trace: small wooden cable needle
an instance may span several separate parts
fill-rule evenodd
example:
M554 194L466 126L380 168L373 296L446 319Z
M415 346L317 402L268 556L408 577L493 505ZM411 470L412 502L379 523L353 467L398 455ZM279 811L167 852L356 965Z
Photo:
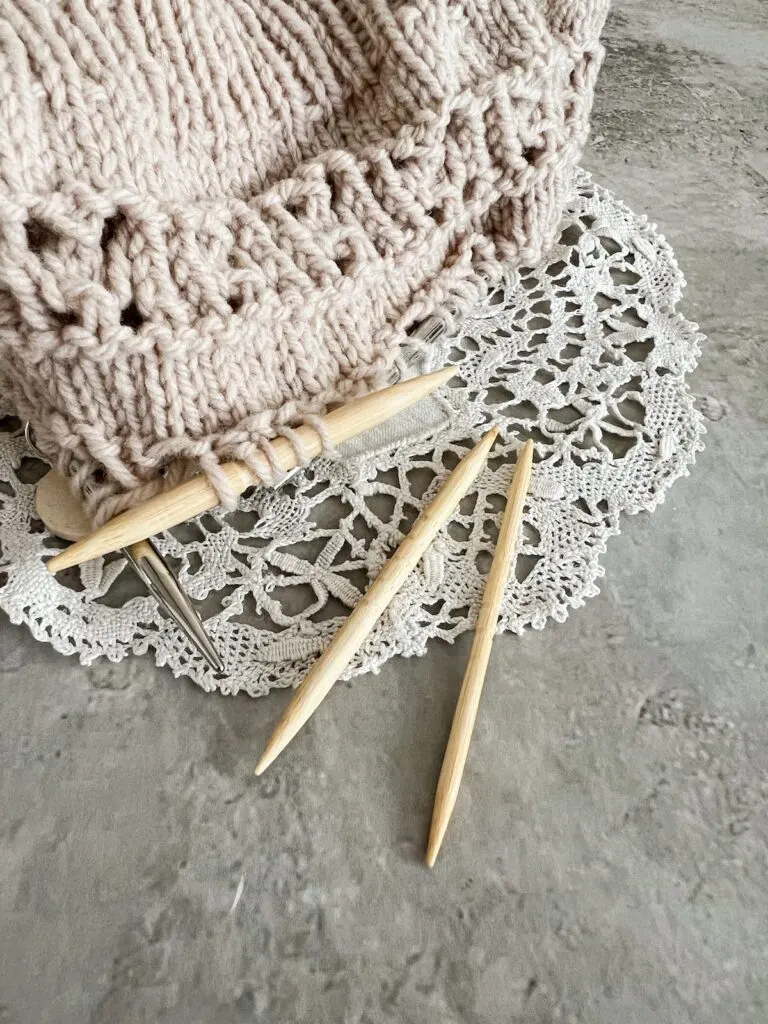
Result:
M159 494L117 516L47 562L47 569L53 573L146 539L219 505L217 493L205 477L196 477L172 489ZM367 394L335 409L323 417L323 425L331 444L337 445L382 423L437 389L454 375L455 367L449 366L440 370L406 380L384 389ZM241 462L229 462L220 467L232 489L239 495L250 486L263 482L261 477ZM305 424L295 429L294 434L309 458L319 455L324 447L321 437L312 426ZM271 443L275 456L285 472L297 466L297 449L284 437L278 437ZM272 471L269 463L264 455L264 477L269 480Z
M497 545L477 621L474 638L438 782L425 863L430 867L434 865L456 802L474 726L491 650L500 607L516 547L516 543L521 524L524 502L529 486L534 450L533 442L528 440L522 448L518 456L517 466L508 494L506 506Z
M352 659L373 627L444 524L448 521L460 501L470 488L479 473L498 434L498 428L494 428L465 456L442 486L434 500L420 515L405 539L305 678L275 729L255 770L258 776L266 769L309 719Z

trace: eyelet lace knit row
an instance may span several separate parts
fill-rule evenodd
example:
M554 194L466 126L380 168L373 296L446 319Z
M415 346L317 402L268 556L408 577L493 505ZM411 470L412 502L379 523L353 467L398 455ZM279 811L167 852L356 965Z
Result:
M130 0L116 5L95 0L43 5L35 0L0 0L0 386L19 415L33 423L39 444L86 496L97 521L199 468L228 496L218 465L227 458L263 463L271 438L335 402L381 383L409 327L435 311L464 310L500 277L503 261L533 263L552 244L587 127L606 0L418 0L412 3L358 0Z

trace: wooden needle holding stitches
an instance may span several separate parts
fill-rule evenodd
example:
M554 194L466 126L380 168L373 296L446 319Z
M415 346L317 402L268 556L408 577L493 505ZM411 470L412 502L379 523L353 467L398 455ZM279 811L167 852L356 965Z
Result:
M217 506L220 498L206 477L200 476L159 494L120 514L47 562L47 569L53 573L146 539ZM455 367L449 366L437 371L405 380L351 401L322 416L323 429L327 439L334 446L375 427L406 409L448 381L455 374ZM255 459L255 470L241 462L229 462L220 467L231 488L238 494L272 476L273 470L265 455ZM313 458L323 451L323 439L311 424L303 424L292 431L307 458ZM285 437L277 437L271 442L274 456L286 472L298 465L297 447Z
M520 451L514 476L510 487L497 545L478 617L474 638L439 778L425 863L430 867L434 865L456 802L478 709L501 603L516 547L516 543L521 524L524 502L529 486L534 449L533 442L528 440Z
M254 772L259 775L265 770L298 732L317 708L359 649L362 643L435 537L469 489L484 465L489 452L498 434L498 428L493 428L461 461L442 486L434 500L420 515L404 540L303 681L273 733Z

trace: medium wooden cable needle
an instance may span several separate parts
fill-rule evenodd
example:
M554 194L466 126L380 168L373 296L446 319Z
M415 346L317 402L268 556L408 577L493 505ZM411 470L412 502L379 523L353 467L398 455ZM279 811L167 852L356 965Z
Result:
M220 503L217 493L205 477L196 477L180 486L159 494L117 516L47 562L47 569L53 573L141 541L215 507ZM437 389L454 375L455 367L449 366L440 370L403 381L388 388L373 392L339 407L323 417L324 428L332 445L337 445L386 421ZM241 462L229 462L220 467L232 489L239 495L249 487L263 482L263 478ZM312 426L306 424L296 428L294 434L308 457L313 459L323 451L323 440ZM271 443L274 453L283 470L288 471L297 466L297 449L284 437L278 437ZM264 478L269 479L272 475L270 464L263 456Z
M434 500L420 515L405 539L337 633L328 647L306 676L277 726L255 770L258 776L266 769L309 719L352 659L375 624L442 527L450 518L460 501L468 491L479 473L498 434L498 428L493 428L462 460L444 483Z
M474 638L439 778L425 863L430 867L434 865L456 802L474 726L491 650L500 607L510 570L522 519L523 508L530 481L534 449L533 442L528 440L519 452L516 470L510 487L497 545L477 621Z

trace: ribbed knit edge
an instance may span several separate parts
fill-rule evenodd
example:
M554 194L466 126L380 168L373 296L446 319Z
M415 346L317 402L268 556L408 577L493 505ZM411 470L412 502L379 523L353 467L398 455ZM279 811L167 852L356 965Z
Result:
M576 103L588 104L602 52L595 42L601 4L558 4L551 30L568 38L563 61L571 83L549 81L544 67L500 75L483 95L465 91L441 111L400 133L388 150L323 153L248 202L224 199L179 206L126 190L111 193L78 186L70 191L43 195L21 190L3 200L0 282L23 306L27 334L23 365L16 363L18 320L0 300L0 344L5 360L0 380L21 415L35 423L39 443L86 498L95 521L101 521L198 469L207 473L225 501L231 500L217 467L232 457L263 467L263 454L277 433L341 400L381 384L408 328L433 312L461 314L501 277L506 263L534 263L553 242L586 126L582 110L575 111L567 151L550 152L538 145L533 119L528 137L504 138L505 112L510 101L540 110L548 87L564 92L563 115L567 119L569 87ZM238 305L218 308L215 294L207 318L190 323L120 323L127 298L109 279L93 280L93 252L102 248L105 223L134 217L145 241L155 233L158 251L188 231L208 232L216 245L227 232L259 235L265 253L265 291L255 295L252 282L235 295ZM21 263L9 252L33 223L44 227L77 251L85 271L65 293L59 289L57 251L35 253L28 243ZM261 364L257 409L234 380L217 387L216 356ZM323 344L336 346L332 360L315 366L300 342L302 331L319 333ZM420 158L420 139L442 138L442 161L432 168ZM471 168L462 181L444 181L439 172L461 146L466 150L455 164ZM466 141L467 129L481 119L485 136ZM155 417L151 435L132 429L131 417L145 425ZM345 189L349 191L340 218L332 204ZM259 333L263 324L276 342L271 350ZM104 417L111 419L111 443L104 445ZM580 54L575 41L582 32L590 46ZM290 322L290 338L280 342L282 322ZM80 409L75 419L54 410ZM43 422L37 419L38 409L52 410ZM505 167L492 167L501 152ZM28 373L30 352L37 372ZM118 402L110 392L120 382Z

